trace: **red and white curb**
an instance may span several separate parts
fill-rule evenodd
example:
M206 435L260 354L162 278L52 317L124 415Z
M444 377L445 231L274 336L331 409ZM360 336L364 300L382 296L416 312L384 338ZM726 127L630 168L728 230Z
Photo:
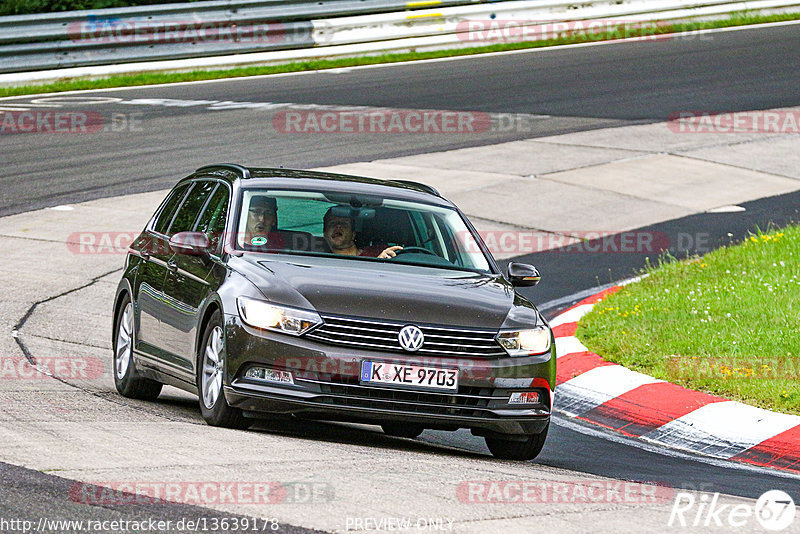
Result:
M776 468L800 473L800 416L777 413L678 386L606 361L600 356L589 351L575 336L578 321L606 296L619 290L620 286L614 286L585 299L550 321L556 339L557 361L557 382L556 409L567 416L603 426L626 435L669 447L693 452L717 458Z

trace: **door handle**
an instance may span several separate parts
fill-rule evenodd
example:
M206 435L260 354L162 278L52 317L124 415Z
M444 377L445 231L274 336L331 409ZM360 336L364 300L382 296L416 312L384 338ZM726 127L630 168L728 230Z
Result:
M167 267L169 271L174 273L175 272L178 270L177 264L172 260L171 260L167 262Z

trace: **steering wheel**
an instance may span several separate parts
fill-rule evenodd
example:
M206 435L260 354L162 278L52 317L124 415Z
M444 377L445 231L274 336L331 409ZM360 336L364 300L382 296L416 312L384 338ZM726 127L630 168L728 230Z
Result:
M394 251L396 255L412 252L413 253L422 253L431 255L439 257L438 255L430 250L423 247L409 246L410 247L405 247L401 249Z

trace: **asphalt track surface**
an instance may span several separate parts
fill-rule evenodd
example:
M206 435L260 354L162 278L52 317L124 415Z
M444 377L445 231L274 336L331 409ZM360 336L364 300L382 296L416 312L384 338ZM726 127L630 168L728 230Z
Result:
M308 168L538 137L602 127L663 120L680 110L710 110L729 111L767 109L797 104L800 39L797 24L661 40L467 58L456 60L263 78L94 93L106 97L179 99L245 102L281 102L550 115L550 119L535 120L529 130L455 135L297 135L277 134L267 113L244 109L209 113L201 106L184 107L75 105L67 109L100 112L108 122L112 113L135 114L140 130L86 135L3 135L0 141L3 169L0 178L0 216L66 203L165 188L192 169L214 160L239 162L248 165ZM0 106L31 101L30 97L0 100Z
M137 108L140 131L85 135L8 135L0 137L4 165L0 185L0 216L96 198L165 188L197 166L221 159L262 166L313 167L485 144L637 122L661 121L677 110L753 110L799 105L800 34L794 26L713 34L713 39L677 39L506 55L346 71L96 93L106 97L350 105L550 115L525 132L491 132L478 136L404 136L379 139L362 136L293 136L276 134L256 112L245 110L211 111L199 106L182 108L147 106ZM556 416L545 450L535 462L580 472L754 498L769 489L783 489L800 503L797 480L759 471L714 465L700 459L664 455L644 450L624 438L602 439L603 431L580 432ZM0 463L0 516L37 519L42 516L72 518L137 518L141 510L79 506L69 500L63 490L72 481ZM544 277L541 286L524 292L541 304L630 275L644 264L644 255L546 253L523 257L541 267ZM707 233L712 247L726 243L755 228L797 220L800 193L749 202L745 213L697 215L652 226L649 231ZM465 433L424 435L422 443L391 439L361 429L338 426L332 436L329 423L304 427L303 433L325 439L373 443L378 446L438 450L433 444L441 443L471 451L476 440ZM167 505L156 509L149 505L148 517L221 517L218 512L182 505ZM131 111L116 103L102 113ZM568 303L546 310L549 316ZM30 103L31 96L13 100ZM286 526L284 531L305 531Z

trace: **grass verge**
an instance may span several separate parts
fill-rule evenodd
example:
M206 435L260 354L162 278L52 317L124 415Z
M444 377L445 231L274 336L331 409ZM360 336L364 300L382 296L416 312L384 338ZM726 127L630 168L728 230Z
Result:
M614 40L633 37L652 38L660 35L775 22L800 20L800 13L793 13L770 15L754 15L743 11L732 15L727 19L704 22L694 22L646 27L639 31L629 28L624 28L617 31L582 32L555 39L499 44L450 50L423 52L397 53L336 59L293 62L278 65L245 67L219 70L200 70L176 73L146 73L131 75L118 75L95 80L79 79L43 84L0 88L0 97L16 96L43 93L123 87L230 78L370 65L479 54L485 53ZM694 38L690 35L683 38Z
M800 227L792 226L779 231L754 234L742 243L729 245L703 256L677 261L673 258L662 258L657 266L649 266L645 271L649 276L622 289L601 302L580 321L577 335L589 349L618 364L683 386L785 413L800 414L800 238Z

